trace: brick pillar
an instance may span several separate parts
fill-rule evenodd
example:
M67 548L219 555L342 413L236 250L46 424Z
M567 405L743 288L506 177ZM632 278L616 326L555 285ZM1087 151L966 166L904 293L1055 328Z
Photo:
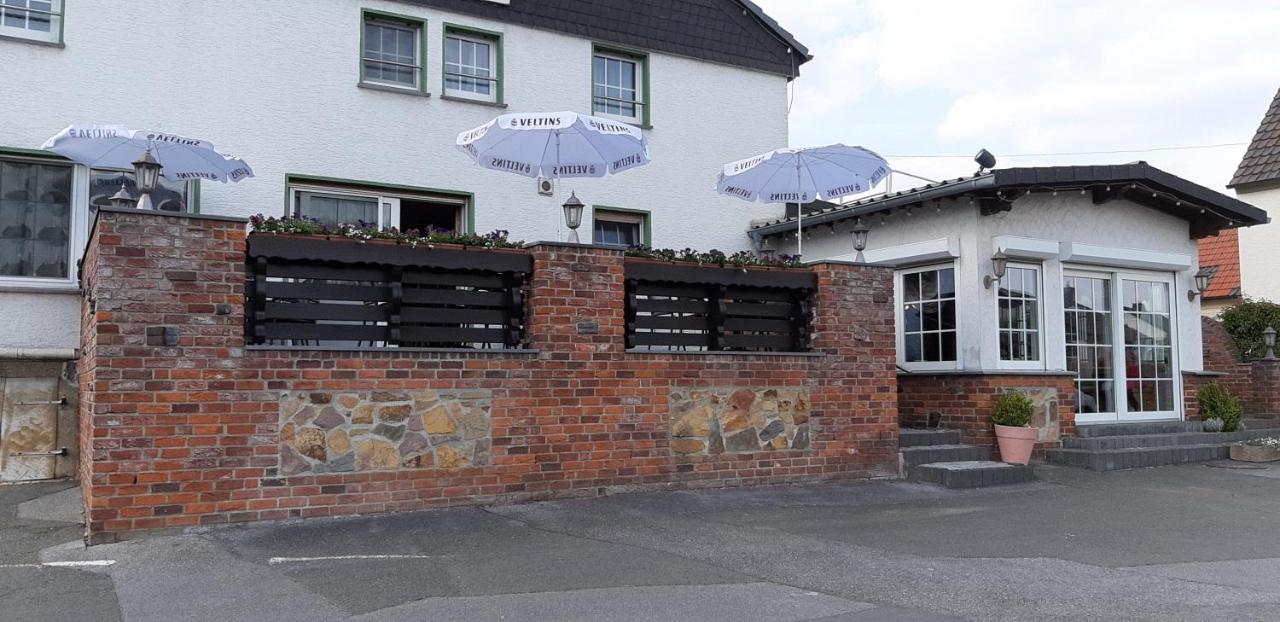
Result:
M625 299L623 252L619 250L583 245L543 243L531 247L534 257L534 275L530 286L529 301L538 301L528 309L528 334L532 346L544 351L570 353L571 360L590 361L593 353L620 352L625 348Z
M212 496L204 494L219 488L219 481L243 470L274 465L275 418L264 416L258 402L230 398L223 392L262 389L257 381L242 383L234 372L243 347L243 266L246 234L244 220L203 216L100 209L81 270L84 295L80 369L82 483L85 501L87 539L91 542L108 541L111 533L195 524L211 498L232 499L232 490Z

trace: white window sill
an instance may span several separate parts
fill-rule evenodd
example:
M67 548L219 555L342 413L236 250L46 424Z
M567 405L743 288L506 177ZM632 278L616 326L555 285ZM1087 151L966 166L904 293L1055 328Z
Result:
M65 48L65 44L60 41L49 41L31 38L19 35L8 34L0 31L0 40L19 42L41 46L57 48Z
M454 101L491 107L502 108L506 108L509 106L505 103L473 98L465 96L451 94L446 92L439 97L442 100Z
M397 86L368 82L357 82L359 88L386 92L397 93L410 96L423 97L431 97L431 93L422 91L416 88L401 86Z
M7 279L0 278L0 295L7 293L66 294L80 295L81 290L78 284L65 280L58 280L50 279L48 283L37 280Z

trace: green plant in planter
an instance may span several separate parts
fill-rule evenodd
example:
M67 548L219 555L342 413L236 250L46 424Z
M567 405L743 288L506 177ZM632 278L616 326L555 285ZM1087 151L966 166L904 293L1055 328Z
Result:
M1241 426L1240 421L1243 414L1243 410L1238 398L1214 382L1210 382L1199 388L1197 395L1202 420L1218 419L1222 421L1222 432L1236 432Z
M1034 402L1022 392L1012 391L998 395L992 415L993 424L1005 426L1016 427L1026 427L1030 425L1034 412Z

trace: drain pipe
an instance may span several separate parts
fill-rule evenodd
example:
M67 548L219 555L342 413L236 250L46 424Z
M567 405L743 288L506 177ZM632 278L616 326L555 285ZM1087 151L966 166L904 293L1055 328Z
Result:
M53 360L66 361L78 359L79 354L78 349L74 348L26 348L0 347L0 360Z

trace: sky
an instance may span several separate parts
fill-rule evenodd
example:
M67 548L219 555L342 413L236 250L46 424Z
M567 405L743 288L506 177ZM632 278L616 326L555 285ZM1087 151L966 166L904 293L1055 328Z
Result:
M791 97L790 143L798 147L842 143L862 145L887 157L895 170L936 179L972 174L976 169L971 157L982 147L997 155L999 166L1124 163L1140 160L1218 190L1223 191L1280 83L1280 3L1275 0L1156 1L1136 0L984 0L754 0L811 51L815 59L801 66ZM1032 155L1145 149L1202 145L1226 145L1202 148L1082 155Z

